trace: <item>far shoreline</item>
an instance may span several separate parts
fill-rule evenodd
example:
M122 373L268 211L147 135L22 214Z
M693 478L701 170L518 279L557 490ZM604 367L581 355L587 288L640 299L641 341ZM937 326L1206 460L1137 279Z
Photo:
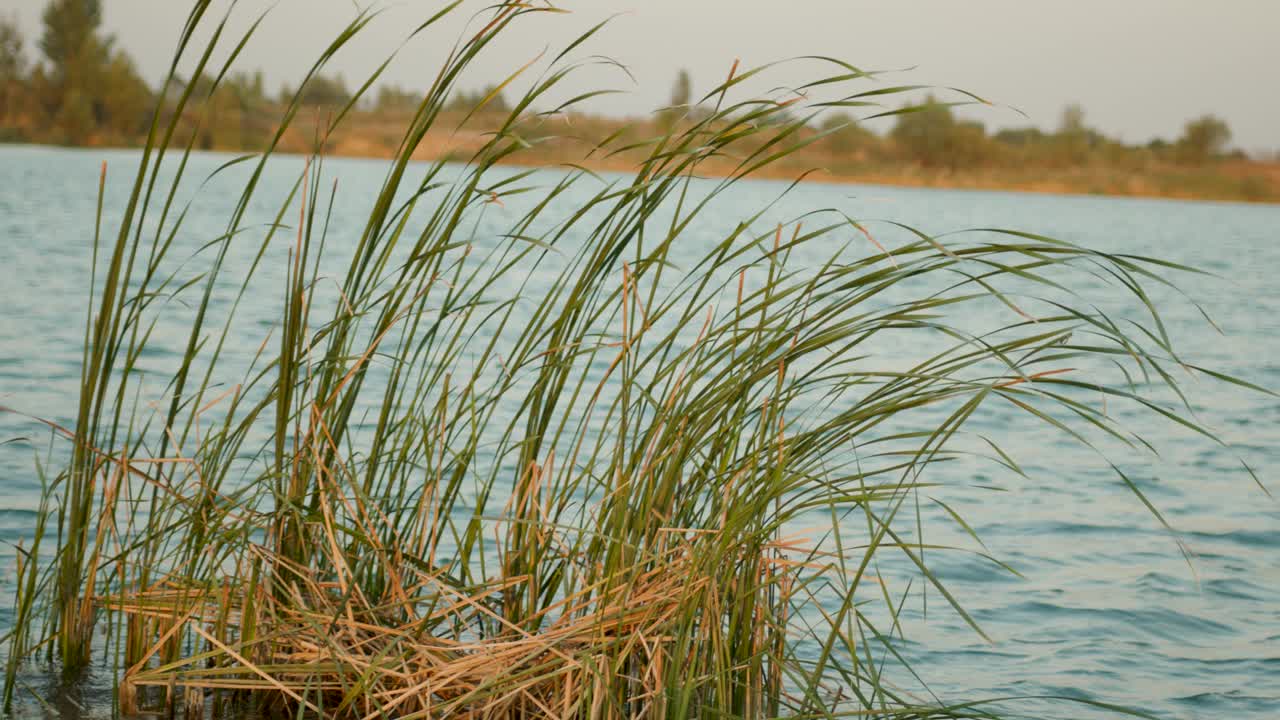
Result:
M1175 190L1164 190L1139 187L1088 191L1074 186L1069 181L1051 176L1038 183L1001 181L995 177L999 173L955 171L950 172L852 175L839 174L819 166L803 170L796 168L769 168L740 179L792 182L804 175L803 182L842 187L880 187L904 189L1021 194L1083 198L1110 198L1259 206L1280 206L1280 197L1257 198L1229 197ZM504 167L571 171L584 168L596 173L634 174L635 170L618 163L579 162L577 168L565 162L541 162L504 160L496 163ZM77 152L101 151L110 152L141 151L142 145L95 143L72 145L18 141L0 141L0 149L19 148ZM339 141L337 146L323 152L324 157L373 161L394 159L391 151L384 153L359 152ZM192 149L195 154L235 156L257 154L257 151L216 148ZM285 147L272 151L274 156L306 158L314 153L299 148ZM415 153L413 163L432 163L444 158L446 153ZM709 171L705 169L696 178L710 180L728 178L732 173L715 169ZM1272 173L1280 178L1280 164L1267 164ZM462 165L464 160L449 160Z

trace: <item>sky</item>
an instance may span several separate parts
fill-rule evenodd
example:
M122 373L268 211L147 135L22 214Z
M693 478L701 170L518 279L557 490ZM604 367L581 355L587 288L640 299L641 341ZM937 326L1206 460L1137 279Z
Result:
M964 88L997 104L961 112L994 128L1033 124L1050 130L1058 125L1065 104L1080 103L1090 126L1129 142L1176 137L1187 120L1210 112L1224 118L1232 128L1234 145L1249 151L1280 151L1280 1L1260 0L842 0L554 0L571 14L544 14L516 27L462 83L474 87L496 82L543 51L552 57L567 41L600 20L618 15L578 53L605 55L627 66L635 81L610 66L597 66L577 78L577 90L599 84L627 91L594 101L589 110L614 115L645 113L665 103L679 68L690 70L696 91L710 89L722 80L737 57L745 67L803 55L831 55L866 69L903 70L881 79L883 84L922 84ZM270 90L298 82L320 50L363 7L383 8L383 14L330 66L354 84L403 42L410 29L445 4L439 0L239 0L230 27L243 29L264 10L271 9L257 36L244 51L236 67L263 70ZM104 29L135 57L145 77L154 84L163 77L190 4L183 0L104 0ZM384 77L391 83L421 90L463 27L470 11L405 45ZM0 0L0 13L16 14L33 54L45 0ZM800 84L821 70L813 64L791 63L770 72L759 89ZM479 11L492 0L462 6Z

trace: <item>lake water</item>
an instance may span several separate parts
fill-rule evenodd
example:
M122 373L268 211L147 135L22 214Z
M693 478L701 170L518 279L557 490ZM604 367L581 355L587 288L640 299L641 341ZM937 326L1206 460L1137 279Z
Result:
M903 649L934 692L948 701L1002 695L1060 695L1138 707L1168 718L1280 718L1280 503L1266 496L1240 468L1241 459L1256 469L1261 480L1280 490L1280 399L1187 377L1199 420L1232 443L1228 449L1156 422L1142 428L1162 453L1128 458L1125 467L1178 532L1191 554L1185 560L1173 539L1096 457L1015 415L987 417L983 429L1003 436L1032 479L979 478L1006 491L947 495L997 557L1023 574L1022 580L962 554L934 556L938 574L996 643L986 644L937 598L908 604ZM1168 327L1189 360L1267 387L1280 387L1280 207L816 184L789 195L777 212L794 215L807 208L838 207L855 216L903 221L931 233L992 225L1043 233L1106 251L1153 255L1209 270L1214 276L1179 276L1176 282L1218 322L1219 335L1193 306L1169 294ZM75 407L99 166L109 162L106 225L115 227L138 159L132 152L0 146L0 404L69 425ZM20 415L0 413L0 629L9 622L15 543L31 533L40 488L33 459L49 445L48 432ZM386 166L376 160L334 160L326 168L341 187L330 233L334 244L352 238ZM205 190L214 200L193 206L182 241L194 245L217 236L225 226L225 199L235 188L235 174ZM715 210L720 231L783 189L778 182L741 184ZM288 188L302 161L285 158L267 173L267 187ZM1031 704L1029 712L1058 717L1104 717L1101 710ZM192 177L202 177L229 158L204 154L193 158ZM277 296L249 298L268 325ZM689 243L717 240L710 226L690 234ZM904 239L887 230L877 239L889 245ZM245 336L246 354L262 340ZM274 207L266 201L254 210L260 216Z

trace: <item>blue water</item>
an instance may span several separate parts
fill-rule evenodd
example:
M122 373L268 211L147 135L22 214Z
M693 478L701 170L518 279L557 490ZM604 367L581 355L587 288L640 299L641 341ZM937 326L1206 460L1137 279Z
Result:
M1185 376L1198 419L1230 442L1229 448L1139 415L1131 422L1161 453L1123 456L1123 466L1178 533L1168 533L1096 455L1019 414L994 412L973 421L1018 459L1030 480L990 470L943 469L955 486L935 494L964 516L993 555L1022 574L1016 578L972 553L932 553L929 558L939 576L994 642L984 642L934 593L905 604L902 649L935 694L948 701L1010 695L1057 695L1137 707L1167 718L1280 718L1280 509L1240 467L1243 460L1280 493L1280 398ZM1155 293L1184 360L1280 389L1280 207L859 186L812 185L795 191L776 207L780 217L835 206L855 216L907 222L931 233L994 225L1044 233L1109 252L1153 255L1208 270L1213 276L1177 275L1177 284L1217 322L1221 334L1175 291ZM0 404L69 425L76 400L98 176L102 160L109 162L105 228L116 227L137 163L136 153L0 146ZM40 488L35 461L50 449L49 430L19 414L0 413L0 582L5 599L12 590L15 544L32 530ZM379 161L332 160L326 171L340 183L330 231L332 243L350 242L386 169ZM742 211L773 199L785 185L756 181L740 185L713 207L712 221L687 234L693 257L738 221ZM237 184L235 173L213 181L191 208L180 243L191 249L220 235ZM261 326L228 353L251 356L275 317L279 295L256 289L247 302L248 327ZM249 214L265 222L301 167L301 159L283 159L267 171L264 197ZM1015 707L1041 717L1103 717L1101 710L1033 702ZM932 508L929 542L972 546L966 535ZM184 309L178 305L157 329L157 348L180 336ZM478 232L501 232L504 213L518 213L518 202L490 208ZM202 154L192 159L191 177L202 177L229 158ZM892 246L906 237L874 224L879 242ZM278 269L267 268L260 288L271 288ZM230 263L246 263L253 254L232 252ZM142 361L163 366L165 352ZM895 593L893 568L883 573ZM908 676L903 686L923 693ZM0 626L11 616L0 607Z

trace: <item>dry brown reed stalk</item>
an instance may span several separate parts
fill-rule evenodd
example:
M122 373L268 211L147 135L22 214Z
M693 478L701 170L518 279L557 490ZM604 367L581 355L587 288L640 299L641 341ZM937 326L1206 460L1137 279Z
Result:
M469 632L434 635L420 632L427 623L446 628L470 628L500 617L494 596L531 581L527 576L498 579L480 593L468 597L412 564L383 570L413 579L419 594L409 602L372 603L339 582L260 548L256 551L275 569L273 582L287 592L269 593L232 579L215 589L186 587L171 580L98 600L102 608L126 614L129 628L153 627L159 630L140 661L126 671L120 686L122 711L137 712L137 690L153 686L180 695L190 717L201 717L206 696L231 690L260 695L264 705L293 704L327 716L370 720L388 712L397 717L576 718L584 688L608 688L626 676L633 718L664 718L668 699L665 667L683 662L675 647L684 610L721 594L751 590L733 586L719 590L699 556L710 535L670 529L666 550L629 574L631 581L596 596L590 586L546 609L542 624L533 632L508 623L494 636ZM795 568L775 561L781 549L770 546L758 556L739 560L759 567L761 586L777 585L786 605ZM751 630L752 653L763 658L767 644L786 642L760 609ZM205 648L174 661L158 661L177 636L204 638ZM758 679L780 692L781 677L776 669ZM255 636L245 639L242 630L249 615L254 615ZM310 528L315 541L323 546L330 529ZM752 689L754 704L764 698L763 686ZM601 717L598 696L591 717Z

